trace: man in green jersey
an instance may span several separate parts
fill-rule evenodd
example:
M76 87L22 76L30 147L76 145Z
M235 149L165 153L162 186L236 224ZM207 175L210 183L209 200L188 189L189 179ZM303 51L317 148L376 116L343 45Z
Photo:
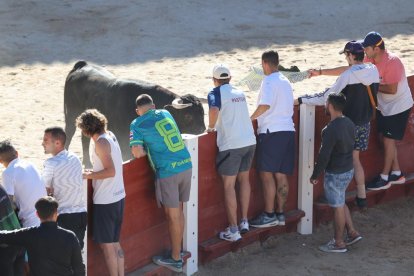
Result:
M170 113L166 110L160 109L156 109L151 97L146 94L142 94L136 100L136 110L138 117L130 124L130 144L133 156L137 158L147 155L156 176L156 196L158 203L163 205L168 221L172 250L171 256L164 257L156 256L152 260L157 264L166 267L177 272L182 272L183 261L180 252L184 229L184 216L181 203L189 201L192 171L192 165L190 155L182 139L176 123Z

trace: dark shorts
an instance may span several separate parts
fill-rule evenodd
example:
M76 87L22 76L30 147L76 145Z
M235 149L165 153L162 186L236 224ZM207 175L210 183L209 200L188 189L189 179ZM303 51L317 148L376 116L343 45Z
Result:
M257 149L257 167L258 171L267 172L288 174L292 174L294 169L295 153L295 132L291 131L280 131L271 133L259 134L258 138Z
M70 230L75 233L79 241L82 250L84 246L84 241L85 233L87 225L87 212L82 212L80 213L70 213L60 214L57 219L57 222L59 226L65 229Z
M369 137L370 133L370 122L360 126L356 125L355 126L355 139L354 150L360 151L364 151L367 150L368 146Z
M119 240L123 218L125 198L119 201L114 203L108 204L93 204L93 239L98 243L112 243L119 242Z
M253 145L245 147L236 149L231 149L219 152L216 158L217 169L220 175L231 176L237 175L240 172L244 172L250 170L255 151L256 145Z
M192 169L189 169L179 173L166 178L157 179L155 182L156 188L156 194L157 202L159 207L162 205L169 208L178 208L180 202L186 202L189 200L191 187Z
M380 111L377 111L377 124L378 132L382 133L384 137L396 140L401 140L403 139L408 120L410 114L411 108L400 113L394 115L388 116L383 116Z

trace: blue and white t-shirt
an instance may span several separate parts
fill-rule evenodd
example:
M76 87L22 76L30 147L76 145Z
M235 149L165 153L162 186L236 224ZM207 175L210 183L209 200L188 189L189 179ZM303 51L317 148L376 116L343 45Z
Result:
M257 144L251 120L249 114L246 98L243 92L236 89L229 84L224 84L213 89L208 95L208 101L209 107L216 107L220 110L218 119L215 127L217 131L217 143L220 152L224 150L241 148Z

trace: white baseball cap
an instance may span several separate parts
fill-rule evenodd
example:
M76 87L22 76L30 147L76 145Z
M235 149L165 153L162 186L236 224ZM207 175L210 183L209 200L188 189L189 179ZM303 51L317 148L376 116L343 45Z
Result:
M216 79L227 79L231 77L231 75L230 71L226 65L222 64L217 64L219 65L215 65L213 69L213 77Z

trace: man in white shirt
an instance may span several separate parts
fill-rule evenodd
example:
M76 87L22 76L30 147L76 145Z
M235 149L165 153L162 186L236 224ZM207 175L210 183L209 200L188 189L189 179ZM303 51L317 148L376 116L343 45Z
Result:
M279 57L277 51L267 51L262 54L262 64L263 70L266 76L262 82L258 99L257 108L251 116L252 120L257 119L258 123L257 162L257 166L263 186L265 208L264 212L250 222L250 225L256 227L269 227L279 225L285 225L285 220L284 209L288 194L289 183L288 182L288 175L293 174L295 155L295 131L293 121L293 105L294 101L292 88L290 83L287 78L278 71ZM277 199L277 207L275 213L275 196Z
M82 250L84 245L84 239L87 223L87 217L85 196L83 190L83 181L82 176L83 170L82 165L78 157L71 152L67 151L64 147L66 139L66 135L63 129L59 127L52 127L45 130L42 144L45 154L50 154L53 156L44 162L44 168L42 177L49 195L53 195L59 204L57 222L60 227L73 231L76 234Z
M249 225L247 219L247 215L251 191L249 179L249 172L255 151L256 139L251 121L249 116L246 98L243 92L236 89L229 83L231 78L230 71L225 65L220 64L215 66L213 70L213 80L215 88L208 94L209 112L209 125L208 132L217 130L217 145L219 149L216 160L218 173L221 175L224 187L224 191L225 201L229 226L225 231L220 232L219 236L221 239L234 242L241 239L240 233L244 234L249 231ZM239 191L241 210L241 219L239 228L237 225L237 199L235 189L236 179L239 184Z
M3 186L18 210L18 215L23 227L40 226L40 220L36 215L35 204L38 199L46 195L46 190L40 174L33 164L18 158L18 153L9 140L0 142L0 163L6 168L3 172L2 176L3 182Z

